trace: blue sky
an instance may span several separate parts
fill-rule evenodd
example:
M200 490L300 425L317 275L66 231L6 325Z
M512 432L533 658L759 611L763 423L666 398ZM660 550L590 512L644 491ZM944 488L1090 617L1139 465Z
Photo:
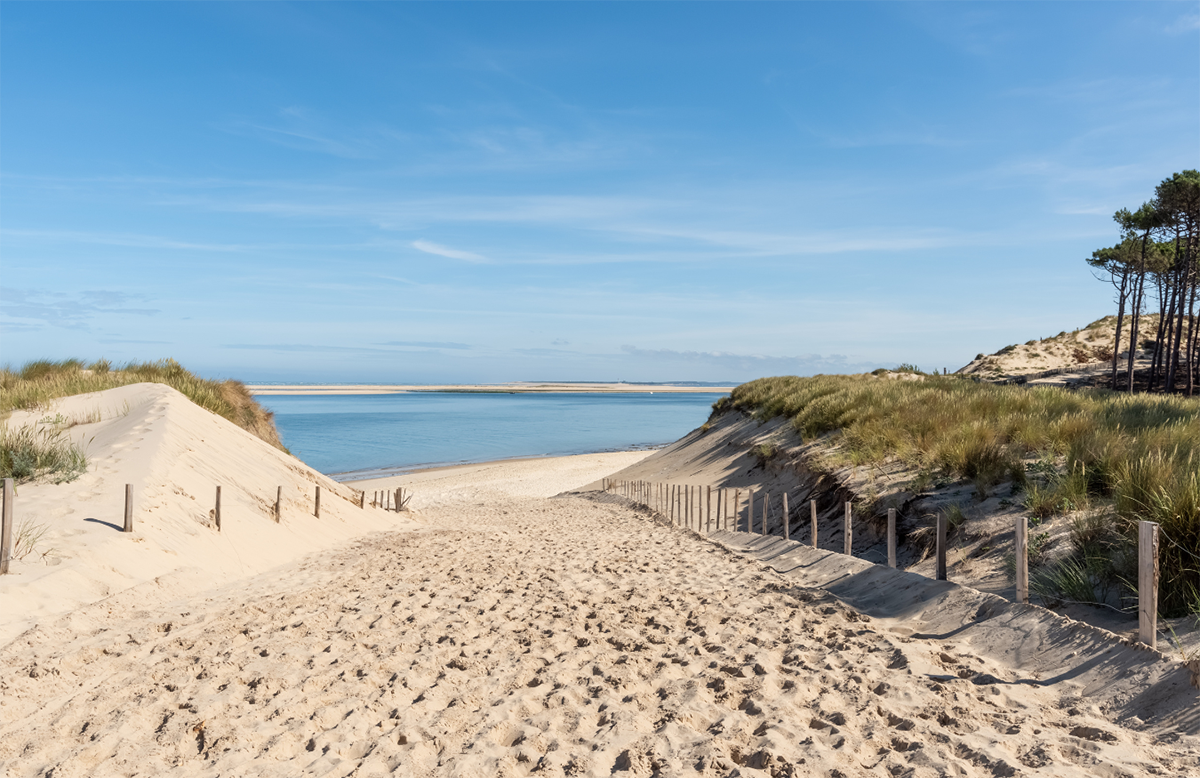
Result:
M954 370L982 351L1080 326L1110 312L1111 291L1090 277L1083 257L1117 239L1112 212L1147 200L1160 179L1200 164L1200 4L1191 3L364 3L7 3L0 18L0 359L14 365L36 358L176 359L207 375L271 381L744 380L763 375L854 371L904 362Z

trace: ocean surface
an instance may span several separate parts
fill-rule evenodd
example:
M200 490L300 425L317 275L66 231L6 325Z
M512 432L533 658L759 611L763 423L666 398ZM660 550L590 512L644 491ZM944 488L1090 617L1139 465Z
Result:
M257 396L259 402L273 412L283 442L298 457L317 470L344 480L384 475L431 466L525 457L551 456L657 447L673 442L705 422L720 393L649 393L480 394L422 393L366 395Z

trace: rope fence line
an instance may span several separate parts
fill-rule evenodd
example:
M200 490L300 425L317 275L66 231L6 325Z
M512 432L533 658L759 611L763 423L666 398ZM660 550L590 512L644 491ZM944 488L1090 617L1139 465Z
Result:
M703 534L712 534L714 523L717 531L728 531L767 535L772 503L770 492L747 487L743 511L742 488L717 487L714 512L713 486L605 479L601 480L603 491L616 493L654 511L674 525ZM1158 630L1159 544L1160 533L1172 545L1179 545L1161 531L1157 522L1140 521L1138 525L1138 641L1156 650ZM1015 602L1029 604L1028 517L1017 517L1014 522L1014 543L1016 590ZM947 580L948 517L943 513L936 518L935 580ZM888 509L886 538L888 567L897 568L896 509ZM843 554L853 557L853 510L851 501L845 501ZM780 501L781 526L784 541L792 540L786 489ZM811 531L810 538L812 548L818 548L818 512L815 498L810 500ZM760 533L754 531L756 496L760 507Z

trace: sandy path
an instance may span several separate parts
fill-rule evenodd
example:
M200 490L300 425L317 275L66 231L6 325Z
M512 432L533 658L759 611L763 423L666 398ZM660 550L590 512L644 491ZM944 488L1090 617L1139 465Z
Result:
M514 495L492 488L455 501L449 493L428 496L424 530L375 534L338 551L311 557L174 607L107 615L102 604L24 636L0 652L0 666L16 670L0 679L0 767L12 776L181 775L611 775L961 775L1183 775L1197 764L1193 742L1158 743L1149 735L1121 728L1049 689L929 679L961 669L1004 675L954 640L919 641L890 632L820 591L799 589L787 579L686 532L666 527L617 502Z

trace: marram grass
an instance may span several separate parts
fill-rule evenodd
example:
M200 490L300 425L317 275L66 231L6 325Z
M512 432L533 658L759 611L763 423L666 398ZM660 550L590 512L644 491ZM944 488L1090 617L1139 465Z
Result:
M1165 616L1192 612L1200 586L1200 398L1116 393L1106 390L1069 390L1053 387L1000 386L958 378L929 376L920 381L903 381L867 376L768 377L739 386L713 409L738 409L762 419L785 416L806 440L832 433L838 437L840 454L856 465L898 459L920 472L938 471L986 485L1010 481L1027 488L1027 505L1034 515L1048 515L1093 506L1107 507L1114 528L1127 543L1136 543L1136 521L1158 521L1162 531L1160 601Z
M236 381L215 381L199 378L173 360L129 364L116 370L105 359L86 365L80 360L40 360L26 364L20 370L0 369L0 418L15 410L43 410L54 399L144 382L163 383L176 389L198 405L229 420L279 449L286 451L279 438L271 413L257 403L244 385ZM70 481L85 471L87 464L85 452L65 435L59 419L11 430L7 424L0 425L0 476L23 481L33 480Z

